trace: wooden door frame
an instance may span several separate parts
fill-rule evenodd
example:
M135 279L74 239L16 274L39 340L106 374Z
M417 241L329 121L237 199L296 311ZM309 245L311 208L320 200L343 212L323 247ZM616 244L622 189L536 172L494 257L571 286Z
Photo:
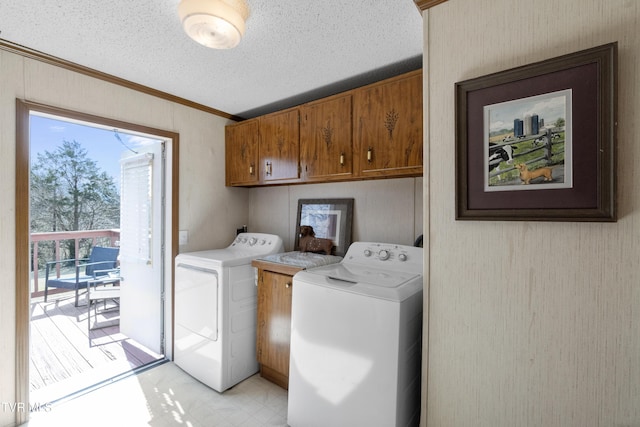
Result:
M29 337L30 317L29 303L30 299L29 287L24 284L29 283L30 269L30 231L29 210L30 158L29 116L32 111L49 114L65 118L107 126L116 129L124 129L171 139L171 164L166 166L171 172L171 196L166 198L171 204L171 228L167 234L171 243L169 265L171 273L166 282L171 293L170 301L173 302L174 282L174 273L173 260L178 253L179 171L179 133L139 125L28 101L16 98L16 154L15 237L16 290L15 369L15 386L16 402L23 402L28 409L29 395L29 385L30 341ZM28 410L16 412L16 421L18 425L28 421ZM170 308L171 316L171 329L173 329L173 303Z

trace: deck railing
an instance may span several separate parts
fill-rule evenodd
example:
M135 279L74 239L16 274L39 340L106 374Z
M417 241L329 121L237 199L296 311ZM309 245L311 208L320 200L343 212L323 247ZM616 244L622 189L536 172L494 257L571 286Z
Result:
M88 230L59 232L31 233L30 238L32 245L32 272L33 272L31 296L35 297L43 294L43 290L40 289L39 276L39 243L44 242L54 242L54 254L52 259L47 259L46 262L53 261L59 261L65 258L61 258L61 254L60 241L74 240L75 254L80 254L81 246L81 240L87 239L91 239L91 246L101 245L114 247L119 245L120 233L120 229L111 229L109 230ZM60 277L60 264L56 264L56 276ZM44 270L44 263L42 267Z

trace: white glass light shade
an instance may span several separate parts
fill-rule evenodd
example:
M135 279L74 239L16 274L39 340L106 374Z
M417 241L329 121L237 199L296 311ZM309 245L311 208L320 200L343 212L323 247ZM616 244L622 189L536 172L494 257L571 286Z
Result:
M195 41L205 46L220 49L227 49L235 47L240 41L245 31L245 20L248 16L248 7L244 0L182 0L177 9L185 32Z

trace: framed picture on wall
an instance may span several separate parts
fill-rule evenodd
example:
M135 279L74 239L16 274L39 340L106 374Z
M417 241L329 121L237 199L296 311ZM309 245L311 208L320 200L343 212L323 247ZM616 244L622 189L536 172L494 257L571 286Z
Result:
M456 220L600 221L616 221L616 96L617 42L528 65L456 83Z

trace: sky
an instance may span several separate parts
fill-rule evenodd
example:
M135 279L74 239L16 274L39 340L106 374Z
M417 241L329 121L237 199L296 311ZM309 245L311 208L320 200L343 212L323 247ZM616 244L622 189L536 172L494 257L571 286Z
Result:
M525 115L529 115L538 114L539 118L544 119L546 126L551 126L559 118L567 118L566 112L570 110L571 95L570 91L561 91L507 102L485 107L490 109L490 117L489 122L491 131L503 129L513 129L513 120L516 118L523 119Z
M32 114L30 118L30 153L32 166L37 160L37 154L46 151L54 151L66 140L70 142L77 141L87 152L87 156L97 162L99 168L114 178L115 185L120 188L120 166L119 161L123 152L128 152L128 147L134 150L142 145L155 141L154 140L131 134L118 130L116 135L116 131L103 129Z

